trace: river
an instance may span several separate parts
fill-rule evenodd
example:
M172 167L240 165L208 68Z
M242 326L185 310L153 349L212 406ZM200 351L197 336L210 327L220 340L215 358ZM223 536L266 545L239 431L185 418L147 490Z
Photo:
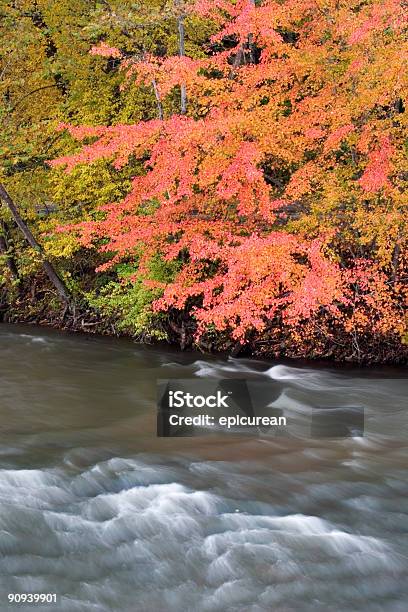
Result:
M129 341L70 335L26 327L0 325L0 553L0 610L54 610L70 612L199 612L406 611L408 607L408 489L407 464L408 379L404 368L358 368L265 362L181 353L160 347L142 347ZM335 439L260 438L229 435L188 438L156 438L156 378L208 377L274 380L279 386L279 401L306 411L318 396L321 402L339 400L364 406L367 430L364 437ZM57 593L58 604L8 604L7 593Z

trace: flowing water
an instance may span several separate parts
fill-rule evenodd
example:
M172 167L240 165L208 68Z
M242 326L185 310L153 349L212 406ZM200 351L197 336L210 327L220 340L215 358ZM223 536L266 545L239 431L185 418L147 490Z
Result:
M139 346L127 341L81 337L2 325L0 334L0 610L34 610L141 612L215 612L370 611L405 612L408 608L408 494L407 462L408 381L404 368L355 369L217 358ZM320 403L337 401L365 407L366 434L363 438L311 439L222 436L160 439L156 437L156 378L236 377L275 381L280 388L276 405L288 405L305 412L318 398ZM7 593L58 593L58 604L7 604Z

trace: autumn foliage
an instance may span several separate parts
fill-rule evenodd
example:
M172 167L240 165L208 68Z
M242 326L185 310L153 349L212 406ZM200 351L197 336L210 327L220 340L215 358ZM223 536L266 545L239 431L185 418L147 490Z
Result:
M65 123L59 127L84 143L78 151L50 162L53 167L62 166L68 171L108 159L118 171L136 160L143 169L132 178L130 191L122 200L101 205L85 222L67 225L59 230L74 233L81 245L105 253L101 271L126 263L134 265L133 279L154 290L153 312L181 312L196 323L195 339L217 332L243 343L254 337L263 339L282 331L301 348L305 339L322 335L353 342L359 351L358 338L367 335L389 338L402 337L406 328L407 272L407 209L408 153L406 95L408 88L407 9L403 0L266 0L254 3L249 0L201 0L181 6L186 21L198 16L209 21L216 32L209 41L202 57L140 55L136 57L106 41L93 46L90 52L104 61L109 57L120 62L123 92L133 88L148 89L159 107L185 87L188 100L187 115L172 112L130 125L76 126ZM171 278L159 281L150 274L150 261L158 257L175 265Z

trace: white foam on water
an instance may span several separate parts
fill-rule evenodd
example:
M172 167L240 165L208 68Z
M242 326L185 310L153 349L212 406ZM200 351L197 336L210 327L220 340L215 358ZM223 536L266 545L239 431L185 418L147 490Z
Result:
M20 338L24 340L28 340L33 344L51 344L51 342L48 338L41 336L22 333L17 333L19 334L9 334L6 336L13 338Z
M296 388L324 391L331 391L337 388L342 389L346 382L347 387L347 379L336 373L331 371L325 371L314 369L290 367L285 365L279 364L272 367L262 373L264 377L277 381L282 381Z
M254 368L238 360L230 359L226 362L222 363L223 362L211 363L206 361L196 360L193 365L195 375L199 377L221 377L225 374L233 373L236 374L238 373L254 375Z
M335 597L341 583L342 597L350 609L357 610L358 593L380 573L384 578L382 593L389 594L404 572L403 560L388 544L378 538L347 532L320 517L303 514L276 515L273 507L263 503L241 502L207 490L195 490L177 480L177 468L157 466L138 460L116 458L96 464L77 474L60 469L40 470L0 470L0 586L16 591L37 590L63 592L60 610L70 612L77 610L117 610L121 612L194 610L199 612L264 610L277 609L285 603L290 607L300 596L310 611L317 593L327 590L327 597ZM343 587L348 582L353 585L357 581L356 591Z
M31 343L45 344L49 344L49 341L45 338L38 336L34 336L36 337L32 337L31 341L33 342Z
M303 370L298 368L294 368L282 365L274 365L264 373L264 375L275 380L289 380L308 379L312 378L317 375L315 371L311 371Z

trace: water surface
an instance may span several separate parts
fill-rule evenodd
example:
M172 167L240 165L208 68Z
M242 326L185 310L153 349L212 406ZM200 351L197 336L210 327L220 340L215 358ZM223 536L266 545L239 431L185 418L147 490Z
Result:
M7 604L7 592L58 592L59 604L37 606L43 610L115 612L230 612L367 611L406 612L408 605L408 521L407 436L408 380L404 368L353 369L215 358L135 345L129 341L67 335L32 328L1 325L0 334L0 610L15 610ZM228 436L162 439L156 437L156 378L233 377L274 380L280 389L274 405L307 412L312 405L338 402L364 407L366 416L365 438L329 439L276 439ZM35 605L18 606L19 610L34 610Z

